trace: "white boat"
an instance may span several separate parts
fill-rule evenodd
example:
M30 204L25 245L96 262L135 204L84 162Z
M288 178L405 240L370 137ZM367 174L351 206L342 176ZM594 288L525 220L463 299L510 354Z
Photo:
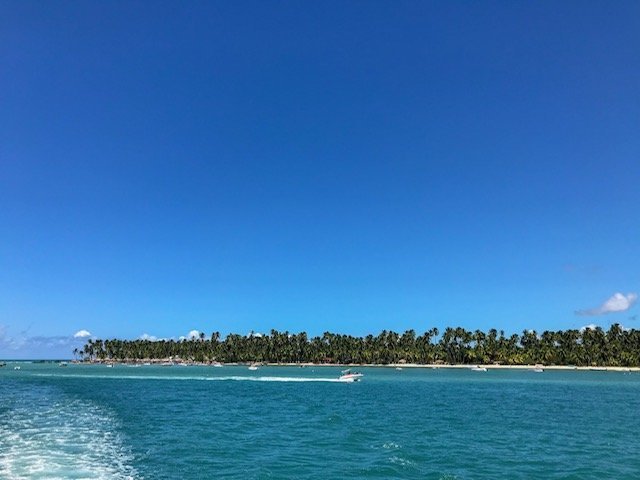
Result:
M68 363L63 361L59 363L59 367L67 367L68 365Z
M14 370L19 370L22 368L20 366L16 366L15 365Z
M482 372L486 372L487 370L487 368L482 366L475 365L473 366L472 366L470 370L473 371Z
M259 366L260 365L255 364L251 364L248 368L249 370L254 371L258 370Z
M535 365L533 369L533 372L538 373L543 373L544 371L543 366L541 365Z
M341 372L341 376L339 378L340 381L347 382L353 382L360 381L360 380L364 375L361 373L357 372L353 372L349 369Z
M223 365L219 362L215 362L211 364L213 365L211 366L216 367L223 367Z
M401 371L404 370L400 367L399 367L394 368L398 371Z

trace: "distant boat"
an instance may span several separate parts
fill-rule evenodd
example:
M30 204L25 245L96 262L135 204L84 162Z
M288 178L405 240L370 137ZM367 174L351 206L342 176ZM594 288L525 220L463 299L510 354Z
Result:
M223 367L223 365L219 362L213 362L212 365L214 367Z
M340 381L347 382L353 382L360 381L361 379L364 375L361 373L357 372L353 372L352 373L350 369L348 369L341 372L341 376L339 378Z
M113 364L107 364L106 367L109 368L113 368Z
M6 365L6 363L4 362L0 362L0 367L5 367Z
M395 369L398 371L404 370L400 367L396 367Z
M63 361L64 362L60 362L59 365L59 367L67 367L68 365L68 363Z
M252 371L258 370L259 366L259 364L252 364L247 368Z
M535 365L532 371L536 373L543 373L544 371L543 366L541 365Z
M481 366L476 365L472 366L470 370L472 371L483 372L487 372L487 368L482 366Z
M16 366L15 365L14 370L19 370L22 368L20 366Z

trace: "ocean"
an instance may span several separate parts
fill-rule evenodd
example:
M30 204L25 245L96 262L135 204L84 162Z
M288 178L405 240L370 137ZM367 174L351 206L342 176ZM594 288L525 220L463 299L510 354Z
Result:
M375 479L547 479L640 479L640 373L617 372L497 370L475 372L469 370L364 368L361 383L338 383L339 367L262 367L255 372L241 366L209 367L72 365L62 368L54 364L9 363L0 369L0 479Z

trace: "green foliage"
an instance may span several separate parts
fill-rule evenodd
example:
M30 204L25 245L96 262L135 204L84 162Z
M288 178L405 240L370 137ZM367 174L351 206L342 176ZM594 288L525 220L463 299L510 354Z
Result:
M407 363L429 364L436 363L462 364L495 363L510 365L529 364L592 366L640 366L640 331L623 329L615 323L606 333L600 328L579 330L547 331L539 334L534 331L525 331L520 335L505 336L504 332L492 329L485 333L479 330L472 332L459 327L445 329L441 337L435 328L419 335L412 329L401 334L385 330L376 336L357 337L326 332L322 335L309 339L305 332L294 334L273 330L267 335L247 335L229 334L223 341L219 332L214 332L208 339L204 333L197 338L185 340L88 340L83 349L74 351L74 355L86 360L138 361L164 359L176 359L199 362L240 362L374 364Z

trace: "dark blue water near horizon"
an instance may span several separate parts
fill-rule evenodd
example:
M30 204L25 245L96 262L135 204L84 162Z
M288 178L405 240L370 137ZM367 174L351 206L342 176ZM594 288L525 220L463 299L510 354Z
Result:
M73 365L63 368L47 364L22 364L19 371L10 364L0 370L0 479L58 478L63 479L344 479L394 478L413 479L640 479L640 373L565 371L491 371L365 368L363 381L351 384L337 382L339 368L262 367L253 373L244 367L188 367Z

